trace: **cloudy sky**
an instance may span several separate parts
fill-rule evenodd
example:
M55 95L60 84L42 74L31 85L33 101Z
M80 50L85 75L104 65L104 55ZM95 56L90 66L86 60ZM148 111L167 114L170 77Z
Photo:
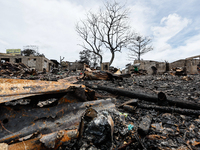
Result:
M104 0L43 0L0 0L0 17L1 21L0 26L0 52L4 53L8 49L23 49L24 46L29 45L37 45L39 48L39 52L44 54L49 59L55 59L59 61L60 56L65 57L64 61L74 61L79 59L79 53L82 49L78 44L82 43L82 41L77 34L75 30L75 24L82 19L84 19L88 11L96 11L98 8L103 6ZM118 2L127 6L130 10L130 24L134 31L142 35L152 37L153 41L152 43L154 50L142 56L142 59L171 62L200 54L200 0L128 0L124 1L116 0ZM128 50L125 49L122 53L117 53L114 61L112 65L119 68L123 68L127 63L132 62L127 58ZM110 59L110 54L106 50L104 53L104 62L108 62Z

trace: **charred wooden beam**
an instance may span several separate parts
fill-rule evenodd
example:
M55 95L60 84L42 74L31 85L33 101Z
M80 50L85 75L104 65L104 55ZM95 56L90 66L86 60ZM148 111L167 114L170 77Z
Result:
M200 110L185 109L179 108L170 107L162 106L154 105L150 105L139 103L137 105L138 108L153 109L158 110L156 111L168 112L173 113L171 112L178 113L188 115L200 115Z
M131 91L129 91L122 89L111 87L97 85L93 85L85 84L87 87L100 90L106 91L116 95L127 96L127 97L136 98L149 101L156 102L157 102L158 98L157 99L157 95L152 95L144 93L140 93Z
M178 107L190 109L199 110L200 108L200 104L191 101L181 100L177 98L167 97L164 93L156 95L154 94L141 93L132 91L130 91L122 89L110 87L97 85L94 85L84 84L88 87L95 89L106 91L116 95L127 96L125 97L136 98L142 100L153 102L158 102L162 101L162 103L168 102L170 105L174 105Z
M200 110L185 109L181 108L176 108L171 106L169 107L165 106L151 105L144 104L138 101L138 100L132 99L134 100L130 100L120 105L119 107L123 107L123 109L124 109L131 112L135 112L136 107L139 108L150 109L154 109L158 111L166 112L170 112L170 113L174 112L182 114L191 115L200 115Z
M155 110L164 112L177 113L188 115L200 115L200 110L185 109L181 108L170 107L164 106L152 105L140 103L137 101L132 100L128 101L119 106L120 107L124 107L122 108L133 113L135 112L136 107L138 108L151 109L155 109ZM134 102L131 102L132 101Z
M182 100L178 98L174 98L170 97L166 98L168 97L164 94L166 93L160 92L158 94L158 104L161 105L168 105L166 104L174 105L178 107L190 109L199 110L200 108L200 104L198 103L197 103L190 101Z

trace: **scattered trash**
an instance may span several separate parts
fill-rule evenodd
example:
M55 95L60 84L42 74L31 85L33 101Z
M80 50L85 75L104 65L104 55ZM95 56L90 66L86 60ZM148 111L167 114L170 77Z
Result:
M131 74L121 74L120 70L116 72L98 71L88 68L83 71L76 71L53 69L49 73L45 70L39 72L22 64L12 64L7 62L2 64L1 68L0 105L1 109L0 122L0 149L18 150L51 149L67 150L76 149L86 150L97 149L107 150L108 149L167 149L200 149L200 144L199 127L200 123L199 119L200 113L200 91L200 75L190 75L186 76L184 68L176 68L173 72L169 72L163 75L148 75L138 68Z
M128 125L128 130L132 130L134 126L131 124Z

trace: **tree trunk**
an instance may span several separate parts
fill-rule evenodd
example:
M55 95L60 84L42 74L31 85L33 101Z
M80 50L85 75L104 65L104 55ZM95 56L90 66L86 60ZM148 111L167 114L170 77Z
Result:
M103 56L99 55L100 59L100 66L102 62L102 57Z
M111 55L112 53L111 59L109 63L109 65L110 67L113 61L115 56L115 52L111 50Z
M93 53L99 56L100 58L100 65L101 65L103 57L102 59L102 55L93 51Z
M139 48L138 59L140 62L140 58L141 52L140 54L141 49L140 46L140 42L139 44Z

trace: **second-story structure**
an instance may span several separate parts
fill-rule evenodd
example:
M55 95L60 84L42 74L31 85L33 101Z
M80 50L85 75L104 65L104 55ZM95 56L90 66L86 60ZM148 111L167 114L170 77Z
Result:
M51 70L55 65L53 62L43 56L28 56L14 55L10 54L0 53L0 58L1 62L5 62L18 63L20 62L23 63L28 66L32 68L34 68L39 71L43 71L44 67L45 68L47 72Z

